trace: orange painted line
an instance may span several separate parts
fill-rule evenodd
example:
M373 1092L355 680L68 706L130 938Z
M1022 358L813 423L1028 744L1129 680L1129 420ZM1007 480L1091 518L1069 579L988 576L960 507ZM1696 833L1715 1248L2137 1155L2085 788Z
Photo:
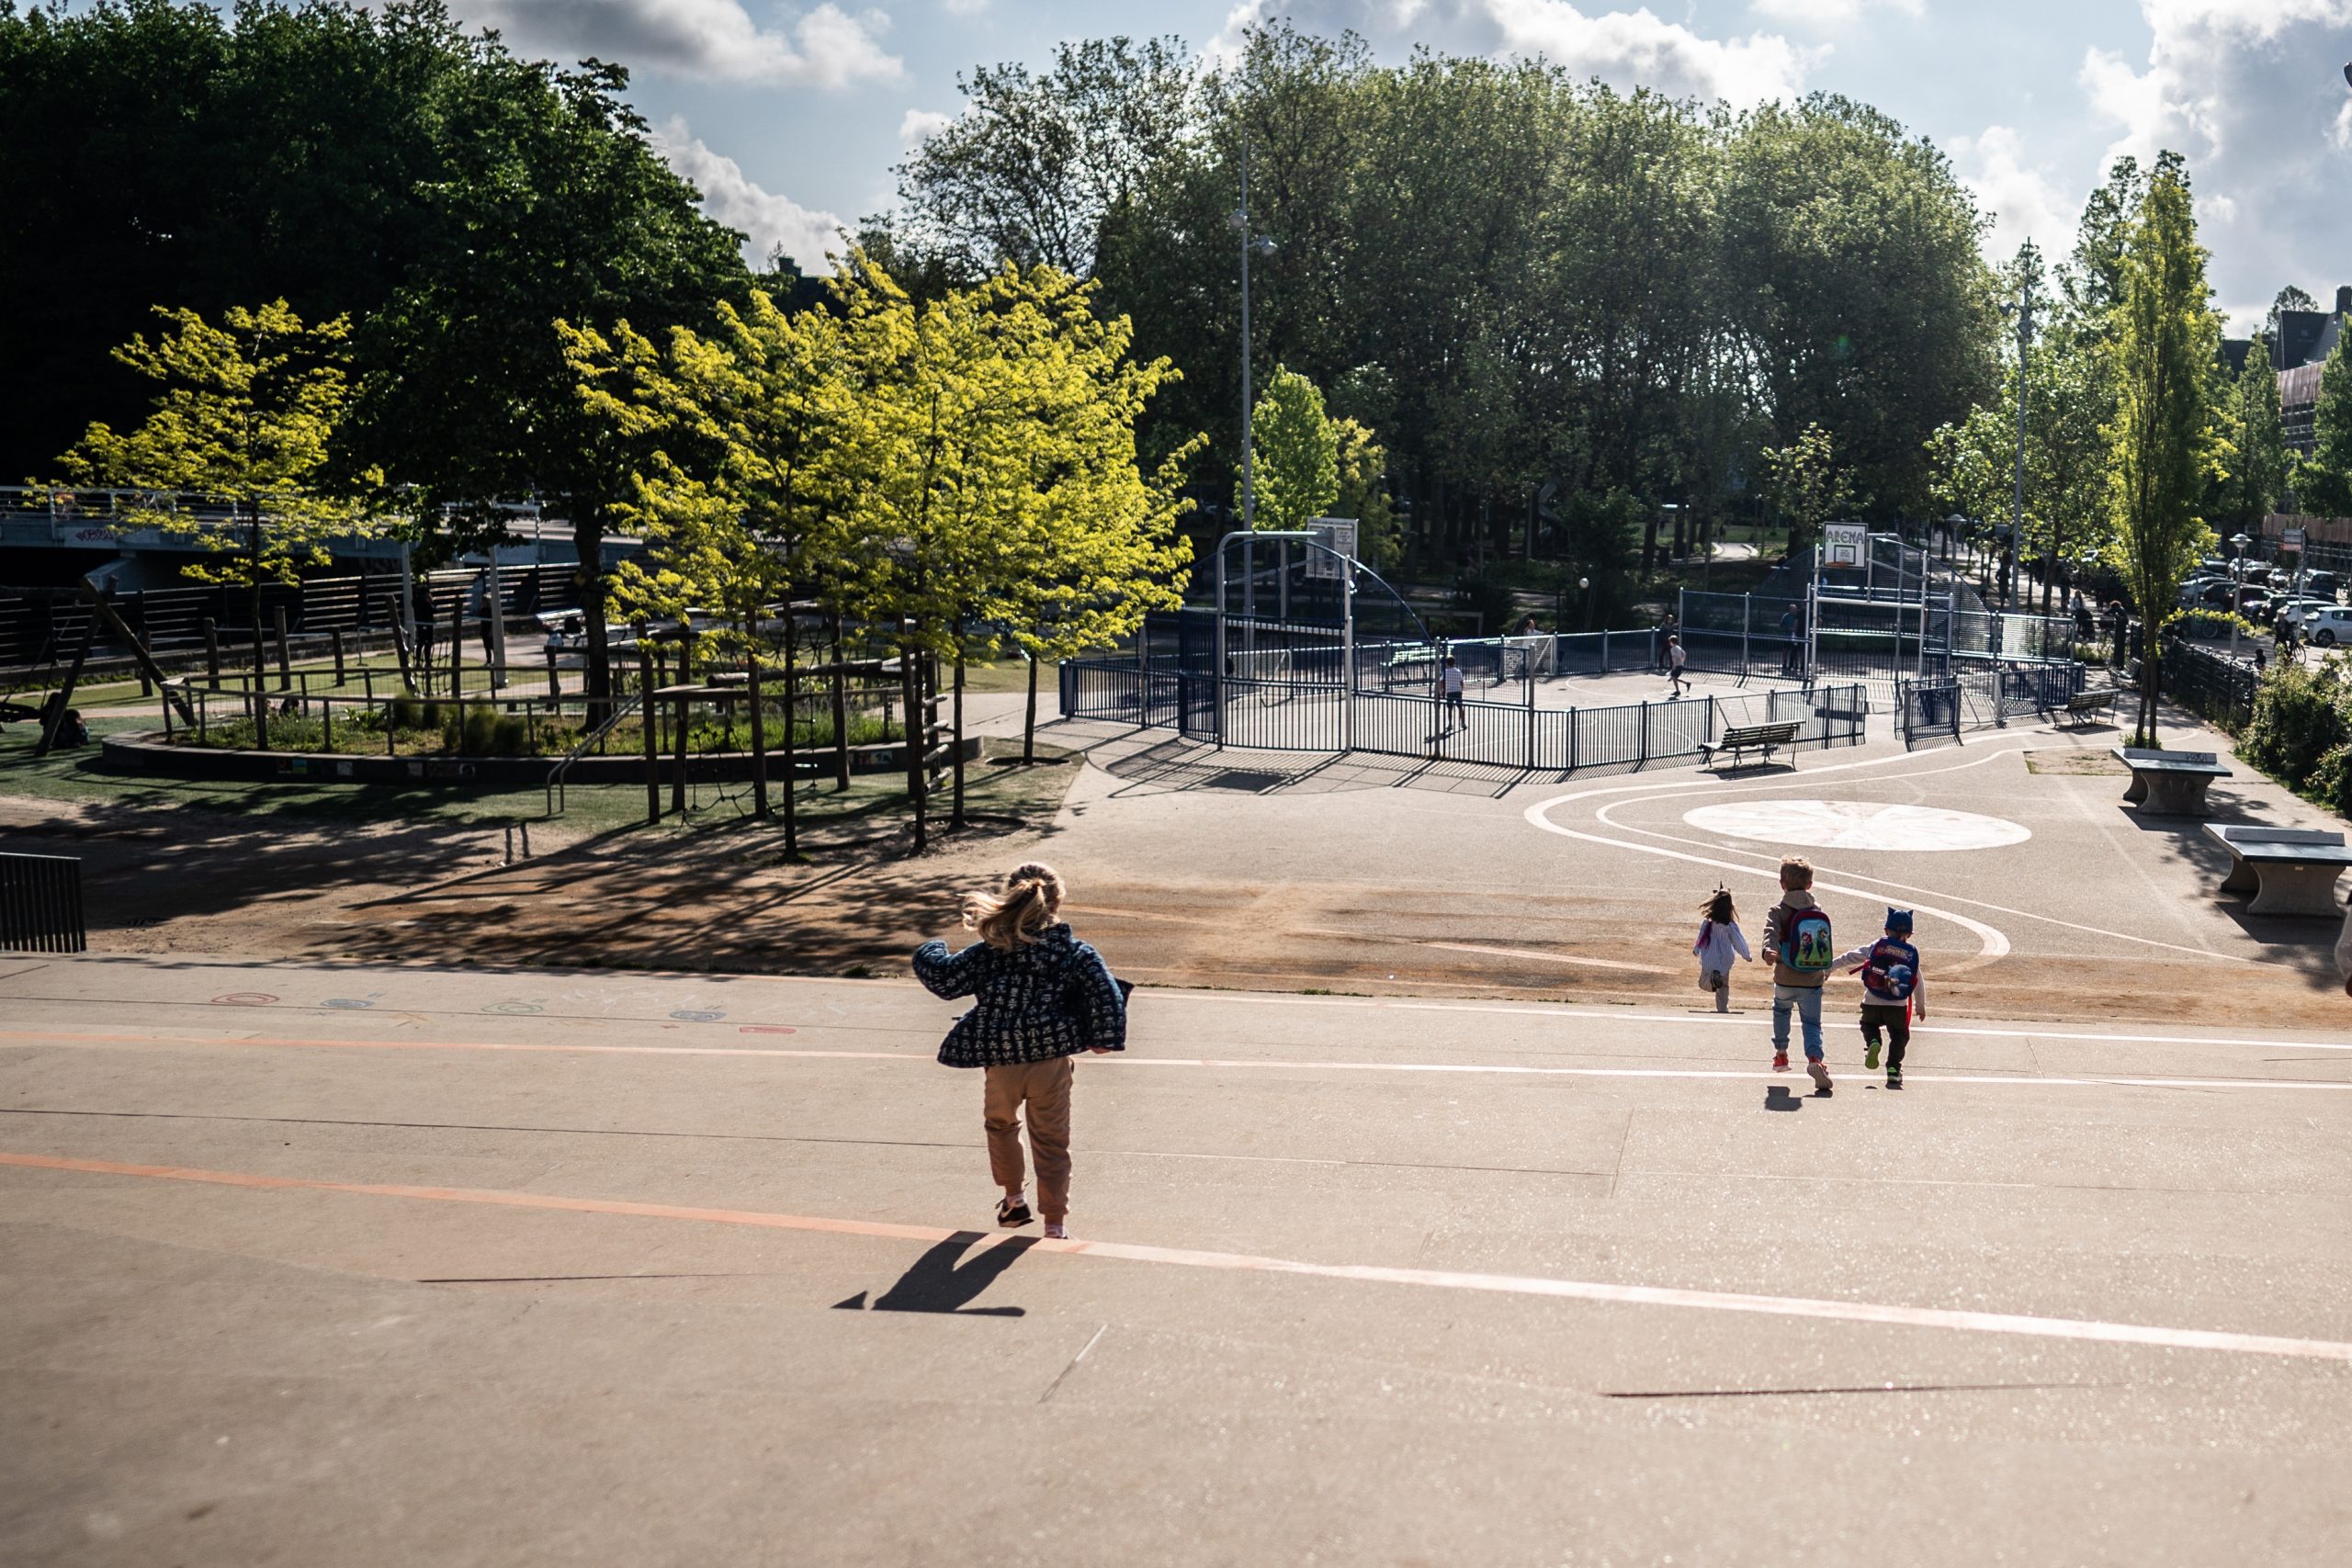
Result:
M2086 1341L2289 1357L2352 1364L2352 1343L2076 1319L1442 1270L1317 1263L1247 1255L1098 1241L1038 1239L1030 1250L1194 1269L1281 1274L1418 1287ZM876 1222L521 1192L349 1182L0 1152L0 1166L277 1190L303 1190L531 1210L670 1220L939 1244L973 1232ZM982 1234L975 1249L1002 1245L1012 1233Z

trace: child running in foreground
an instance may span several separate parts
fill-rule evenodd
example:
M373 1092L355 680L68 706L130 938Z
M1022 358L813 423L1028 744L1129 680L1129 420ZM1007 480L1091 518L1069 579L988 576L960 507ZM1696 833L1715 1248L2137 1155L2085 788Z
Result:
M924 942L912 955L916 977L941 998L975 996L976 1006L955 1023L937 1054L944 1066L985 1068L984 1122L992 1176L1003 1190L997 1222L1007 1229L1025 1225L1034 1217L1024 1197L1020 1118L1024 1105L1046 1237L1064 1237L1069 1192L1072 1055L1124 1050L1126 1021L1124 994L1098 953L1057 918L1065 886L1053 868L1030 862L1009 873L1002 891L974 894L967 898L964 923L984 940L952 954L942 942Z
M1743 933L1737 926L1733 897L1720 887L1702 907L1702 921L1692 951L1700 960L1700 988L1713 994L1717 1013L1729 1012L1729 978L1734 959L1754 961Z
M1826 1066L1821 1021L1822 987L1831 970L1836 952L1829 919L1812 897L1813 870L1803 857L1784 859L1778 874L1783 896L1768 915L1762 948L1775 962L1772 1014L1775 1071L1787 1071L1791 1010L1795 1010L1802 1021L1806 1069L1821 1096L1830 1095L1834 1086Z
M1913 1017L1925 1021L1924 985L1918 951L1910 939L1915 926L1912 911L1889 908L1883 938L1840 955L1834 965L1840 973L1860 969L1864 989L1860 1009L1860 1028L1866 1043L1865 1067L1874 1069L1880 1065L1882 1029L1888 1038L1886 1087L1893 1091L1903 1089L1902 1071Z

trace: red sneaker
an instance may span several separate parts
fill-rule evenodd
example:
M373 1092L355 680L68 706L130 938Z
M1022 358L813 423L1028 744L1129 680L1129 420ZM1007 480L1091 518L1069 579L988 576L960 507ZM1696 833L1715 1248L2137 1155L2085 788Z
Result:
M1775 1052L1773 1062L1773 1070L1777 1072L1785 1072L1789 1070L1789 1057L1785 1050Z

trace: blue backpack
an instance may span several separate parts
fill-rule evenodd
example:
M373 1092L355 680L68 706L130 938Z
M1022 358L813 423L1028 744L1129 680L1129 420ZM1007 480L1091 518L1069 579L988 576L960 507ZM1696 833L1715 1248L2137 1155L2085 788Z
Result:
M1826 974L1834 963L1837 953L1829 919L1823 909L1815 907L1789 911L1787 919L1781 932L1780 961L1801 974Z
M1860 976L1871 1000L1892 1005L1908 1002L1917 987L1919 958L1916 946L1890 937L1883 937L1874 943Z

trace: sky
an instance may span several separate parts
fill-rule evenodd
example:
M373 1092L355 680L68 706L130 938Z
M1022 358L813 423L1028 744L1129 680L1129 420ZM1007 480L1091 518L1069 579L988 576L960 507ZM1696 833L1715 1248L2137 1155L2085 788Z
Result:
M1659 0L1630 7L1596 0L895 0L778 4L766 0L450 0L456 15L500 29L518 51L561 59L591 54L625 64L665 155L702 189L712 215L748 232L755 262L779 243L808 270L820 270L838 225L895 204L895 166L922 135L963 107L956 80L978 62L1047 62L1057 41L1090 36L1174 34L1201 54L1224 51L1250 21L1284 16L1309 31L1358 31L1383 61L1401 60L1418 44L1453 53L1540 56L1620 86L1645 85L1743 105L1823 89L1867 101L1941 146L1993 220L1985 249L2001 258L2029 236L2053 254L2068 250L2084 197L2115 155L2175 149L2188 157L2217 299L2244 334L2290 282L2326 305L2352 272L2352 0Z

